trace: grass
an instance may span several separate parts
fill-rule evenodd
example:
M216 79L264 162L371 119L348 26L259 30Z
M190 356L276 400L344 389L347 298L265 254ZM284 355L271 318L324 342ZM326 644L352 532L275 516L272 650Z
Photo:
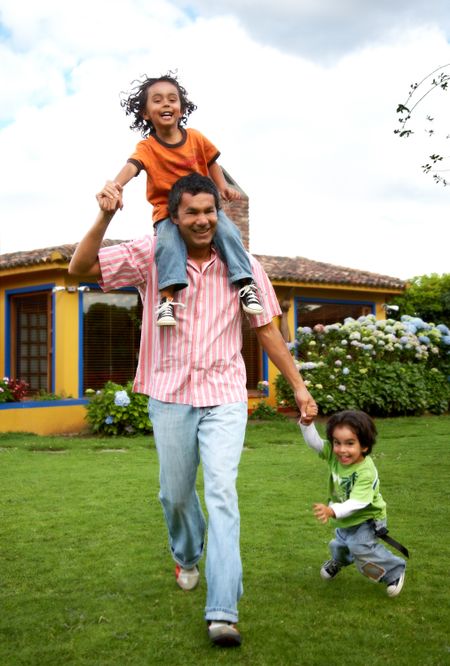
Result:
M378 420L379 440L374 450L392 535L408 547L412 555L403 592L397 599L388 599L382 587L366 581L351 567L329 584L319 579L319 567L328 555L327 543L333 531L312 519L311 503L326 500L326 466L304 445L293 422L249 423L239 477L245 593L239 605L244 643L238 650L226 651L209 646L203 619L205 582L189 594L176 588L158 494L158 463L151 438L101 440L72 437L44 437L22 434L0 435L1 513L0 542L0 662L1 666L67 664L100 666L145 665L186 666L218 664L337 666L345 665L440 665L450 663L450 614L447 597L449 500L448 479L450 416Z

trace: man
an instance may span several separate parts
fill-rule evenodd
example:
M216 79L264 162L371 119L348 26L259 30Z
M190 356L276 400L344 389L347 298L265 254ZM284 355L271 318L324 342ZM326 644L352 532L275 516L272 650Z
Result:
M226 267L212 247L220 202L217 189L211 180L198 174L191 174L178 180L169 194L169 213L188 249L188 288L178 292L178 301L185 307L179 308L178 327L157 328L154 313L159 301L155 261L155 238L150 237L100 249L102 240L114 213L101 209L93 226L77 247L69 267L69 273L97 278L105 291L131 285L138 288L143 302L143 313L139 361L134 386L136 391L149 395L149 414L152 422L160 466L160 498L168 528L171 551L176 564L177 583L183 590L193 589L199 581L198 563L202 555L206 529L206 524L195 488L197 469L201 457L204 473L205 501L208 512L208 549L206 563L207 595L205 614L210 640L217 645L232 646L241 644L241 637L236 625L238 618L237 603L242 593L242 570L239 548L239 513L236 489L237 471L244 440L247 415L246 373L241 353L242 342L241 315L237 290L228 284ZM279 304L267 276L257 261L252 257L253 273L264 301L265 313L248 317L260 343L293 388L305 424L309 423L317 407L308 392L279 331L271 320L280 313ZM97 196L101 208L103 198Z

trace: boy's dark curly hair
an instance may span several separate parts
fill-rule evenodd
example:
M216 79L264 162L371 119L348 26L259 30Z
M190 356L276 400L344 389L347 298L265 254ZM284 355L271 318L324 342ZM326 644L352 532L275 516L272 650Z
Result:
M160 82L168 82L172 84L177 88L180 99L181 105L182 116L179 122L180 127L186 125L188 117L197 107L194 103L189 100L185 88L181 86L177 79L176 72L169 71L168 73L157 78L148 78L145 74L142 81L136 80L131 83L138 83L129 93L121 93L125 96L120 101L121 106L125 109L126 114L135 117L130 126L131 129L140 131L144 138L155 132L155 129L151 121L145 120L142 116L146 106L147 101L148 89L153 85Z
M356 410L346 410L333 414L327 422L326 431L328 440L333 443L333 433L335 428L341 426L347 426L357 437L360 443L361 447L368 449L362 453L364 457L370 454L376 441L377 431L376 427L371 417L364 412Z

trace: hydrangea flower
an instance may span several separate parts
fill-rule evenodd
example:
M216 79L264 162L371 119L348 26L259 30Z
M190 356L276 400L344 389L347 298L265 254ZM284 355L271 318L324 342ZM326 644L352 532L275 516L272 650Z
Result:
M126 391L124 390L120 390L122 391L115 391L114 404L117 406L123 407L127 407L130 403L131 402L129 397Z
M113 417L110 415L109 415L104 419L104 423L108 425L112 424L114 421Z
M350 372L349 368L348 367L344 367L342 370L342 372L344 375L348 375Z

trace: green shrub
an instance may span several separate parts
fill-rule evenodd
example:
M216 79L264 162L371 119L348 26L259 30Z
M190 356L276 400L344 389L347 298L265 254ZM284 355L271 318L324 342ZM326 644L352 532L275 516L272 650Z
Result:
M256 420L286 420L286 417L278 412L277 409L267 404L266 400L261 400L256 408L252 412L249 417L249 419Z
M357 319L347 318L343 324L299 328L293 350L297 356L296 362L308 388L318 404L320 411L325 414L350 408L361 409L375 415L393 415L421 414L427 411L438 414L448 411L450 399L450 336L448 328L444 325L428 324L416 317L403 317L401 323L390 320L377 321L373 315ZM277 401L296 406L292 391L282 376L278 375L276 382Z
M108 381L102 390L95 392L91 390L86 390L86 395L91 396L89 402L86 407L87 411L87 420L93 432L103 435L123 435L127 436L152 433L152 428L148 413L148 397L144 395L133 392L131 381L125 387Z

